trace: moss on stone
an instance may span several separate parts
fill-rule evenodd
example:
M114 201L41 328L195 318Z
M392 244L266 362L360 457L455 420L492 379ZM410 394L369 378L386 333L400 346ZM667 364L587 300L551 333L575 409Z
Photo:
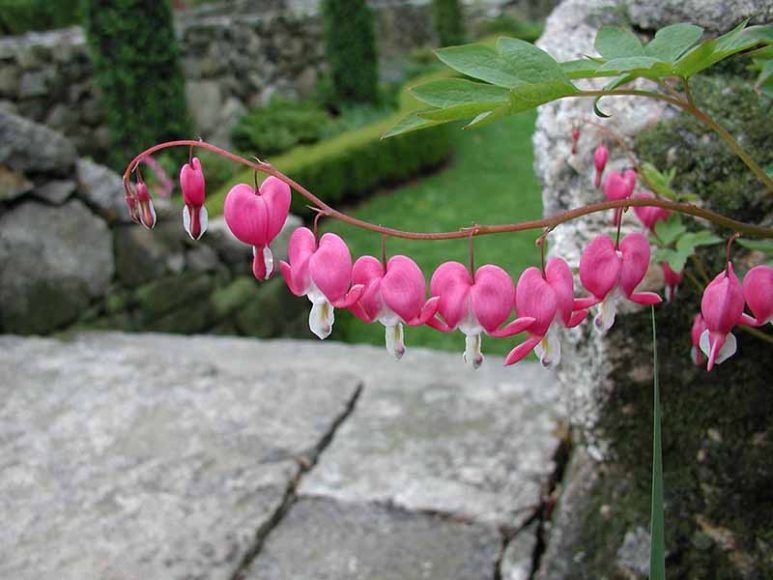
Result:
M656 127L641 133L637 140L637 150L641 159L652 163L661 170L676 168L675 190L697 193L710 208L740 220L760 222L760 216L770 216L773 206L773 200L764 187L742 162L718 136L690 115L681 114L674 119L659 123ZM693 96L698 106L721 123L744 147L762 168L773 164L773 132L770 128L770 120L773 113L771 102L754 92L752 82L741 76L729 74L711 77L696 77L692 83ZM740 72L735 67L728 71Z

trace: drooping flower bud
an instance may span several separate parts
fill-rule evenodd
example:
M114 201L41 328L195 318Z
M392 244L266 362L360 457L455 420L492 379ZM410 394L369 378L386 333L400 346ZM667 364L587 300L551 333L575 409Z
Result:
M701 302L701 313L707 327L702 333L700 339L700 347L704 354L708 357L707 370L711 371L714 365L722 363L736 352L736 340L731 331L742 320L744 304L743 290L733 269L732 263L728 262L726 269L719 273L707 286L704 291Z
M272 176L265 180L258 190L247 184L238 184L228 192L224 205L224 215L226 223L235 237L244 243L253 246L253 273L258 280L268 279L274 271L273 254L269 245L279 235L288 215L291 199L290 187L282 181Z
M743 280L743 290L746 303L748 305L754 316L753 320L748 317L744 317L746 323L756 326L761 326L765 324L773 322L773 268L766 265L761 265L755 267L748 271Z
M594 160L595 172L594 185L596 188L600 187L602 176L608 160L608 151L604 143L600 143L597 147L594 153Z
M651 292L636 292L635 290L646 274L650 259L650 247L646 237L642 233L635 232L625 236L617 249L609 236L602 234L593 239L583 252L580 262L580 280L585 289L592 293L592 297L575 300L574 306L576 310L600 304L599 312L594 320L597 331L604 333L613 325L615 319L617 303L624 298L632 302L643 305L653 305L662 301L658 294Z
M628 169L622 173L611 171L607 176L604 187L604 193L608 200L613 201L621 200L629 198L633 193L636 183L637 176L635 171ZM613 222L616 226L620 224L623 208L615 208Z
M637 206L633 208L635 214L644 226L654 232L655 224L660 221L666 221L672 212L661 207L650 206ZM653 194L649 192L637 192L631 197L634 199L639 199L656 198Z
M575 126L571 130L571 154L576 156L577 151L577 147L580 136L580 128Z
M140 181L136 183L135 190L135 196L137 204L137 212L140 223L146 228L151 229L155 226L157 218L155 210L147 186L144 182Z
M290 238L288 249L289 263L282 261L280 265L281 272L291 292L297 296L306 296L312 304L309 320L309 325L312 332L321 339L325 339L331 334L334 321L334 307L349 308L359 299L365 288L362 284L351 286L352 272L352 262L350 252L345 242L338 235L331 233L324 234L318 244L312 231L303 226L294 231Z
M184 229L192 239L199 240L208 227L208 216L205 204L205 179L199 159L194 157L191 162L184 165L180 171L180 185L185 206L183 210L183 221Z
M137 200L134 194L127 192L125 195L125 200L127 207L130 219L136 223L140 223L139 214L139 210Z

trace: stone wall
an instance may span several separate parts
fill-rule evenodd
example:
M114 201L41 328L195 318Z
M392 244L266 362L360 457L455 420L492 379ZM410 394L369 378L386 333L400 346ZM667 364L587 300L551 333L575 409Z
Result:
M689 355L691 318L699 309L700 295L685 281L675 302L656 307L663 425L667 567L669 578L769 578L773 572L770 539L773 511L769 497L771 434L769 416L773 409L769 386L771 367L768 343L738 331L738 354L710 373L693 366ZM588 324L565 333L563 360L558 372L577 443L550 530L539 579L647 578L649 563L649 509L652 419L652 334L649 309L627 305L608 334L603 337ZM728 31L746 16L763 23L773 18L771 2L680 0L641 1L567 0L551 14L539 45L561 61L594 53L593 38L601 25L630 23L646 37L663 25L688 20L697 22L713 33ZM534 139L536 171L542 182L545 213L551 214L599 200L600 193L593 188L593 149L602 137L582 121L594 118L588 100L566 99L541 107ZM664 121L671 123L676 113L651 100L630 98L605 99L601 108L612 116L602 122L635 146L637 137ZM560 226L550 235L551 251L566 258L576 269L581 251L598 232L614 233L607 215L598 214ZM723 149L715 135L691 137L690 148L671 148L663 157L673 160ZM722 269L723 253L713 248L704 256L711 271ZM628 163L619 147L612 147L609 168L618 170ZM655 266L643 283L647 290L660 290L663 283ZM572 124L583 125L577 156L570 155ZM624 222L623 233L640 228L631 217ZM761 222L771 219L763 210L753 218ZM719 119L731 118L737 111L722 110ZM765 125L765 114L747 123ZM711 205L725 214L733 209ZM698 185L689 191L705 193Z
M306 96L312 92L325 67L319 0L276 0L258 3L246 0L227 0L179 13L176 21L188 101L198 135L220 144L227 144L230 129L248 108L265 104L273 95ZM63 133L73 140L80 154L104 160L109 138L97 90L94 86L87 48L81 28L68 29L0 39L0 109L27 117ZM378 0L373 3L376 9L379 48L382 59L390 59L418 47L434 44L430 0ZM466 12L471 25L513 9L523 17L540 17L553 0L527 0L514 3L501 0L470 3Z
M179 207L161 199L156 203L160 221L152 233L128 220L120 177L107 168L78 157L72 143L58 133L20 117L0 111L0 333L42 334L73 327L149 330L186 333L207 332L268 336L303 334L306 304L288 293L279 278L259 285L251 275L251 249L234 239L221 219L214 219L202 241L192 242L182 229ZM288 230L300 223L292 216L274 247L279 258L285 253Z

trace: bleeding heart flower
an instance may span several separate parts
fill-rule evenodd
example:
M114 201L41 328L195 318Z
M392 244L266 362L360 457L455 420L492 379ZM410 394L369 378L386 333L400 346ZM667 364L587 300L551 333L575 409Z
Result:
M605 145L601 142L597 147L594 153L594 160L595 172L594 185L596 188L600 187L602 175L607 163L608 157L608 151Z
M654 232L655 224L659 221L666 221L671 213L670 211L659 207L651 206L637 206L633 208L635 214L645 227ZM656 198L651 192L638 192L633 195L633 199Z
M136 210L140 223L147 228L151 229L155 226L157 218L155 210L146 184L140 181L136 183L135 191L135 195L137 206Z
M478 268L473 279L466 267L460 263L449 261L439 266L433 274L430 284L430 294L439 300L437 311L444 320L432 319L427 323L437 330L448 332L458 329L466 336L463 358L467 364L476 369L481 365L484 359L481 350L481 334L485 333L492 336L501 337L510 336L523 330L535 320L531 318L519 318L500 328L513 311L515 292L511 278L502 268L494 265L485 265Z
M525 341L511 350L506 359L505 364L510 365L519 361L534 349L545 369L559 364L561 355L561 345L559 335L560 327L572 328L580 324L588 312L585 308L574 310L574 295L572 274L566 262L561 258L550 258L544 272L535 267L527 268L521 275L517 284L515 302L518 315L533 318L534 322L527 327L528 336Z
M198 240L208 228L208 214L205 205L205 179L199 159L194 157L189 164L184 164L180 171L180 185L185 206L182 213L184 229L192 239Z
M610 172L607 176L604 186L604 193L608 200L613 201L621 200L629 198L633 193L636 183L637 176L635 171L628 169L622 173L614 172ZM623 208L618 208L614 210L613 224L618 226L622 217Z
M125 201L127 206L130 219L136 223L140 223L138 203L136 198L134 194L127 192L125 195Z
M253 273L258 280L268 279L274 271L274 258L269 245L279 234L287 218L291 200L290 186L273 176L266 179L258 190L247 184L238 184L229 191L225 199L224 212L225 221L233 235L242 242L253 246Z
M609 236L603 234L594 238L582 254L580 262L580 279L582 284L593 296L575 301L575 309L587 308L600 303L599 312L594 320L596 328L602 333L607 331L614 323L618 301L624 298L641 305L653 305L662 301L658 294L651 292L635 292L636 287L646 275L650 258L650 246L644 234L636 232L625 236L617 250Z
M297 296L307 296L312 304L309 320L309 325L312 332L321 339L327 338L332 331L334 320L334 307L349 308L359 299L364 289L362 285L351 286L352 264L350 252L345 242L338 235L331 233L324 234L318 244L312 231L304 227L295 230L290 238L288 247L289 263L282 261L280 265L281 272L291 292Z
M418 265L412 259L398 254L389 260L385 270L381 262L372 256L362 256L356 261L352 270L352 283L356 286L360 285L364 287L359 300L350 306L350 311L363 321L370 323L377 321L385 326L385 342L387 351L399 360L405 352L403 325L418 326L425 324L436 312L438 299L434 298L425 302L426 294L426 285L424 276Z
M664 261L660 263L663 272L666 292L666 299L668 303L672 302L677 293L678 287L683 280L684 275L683 272L676 272L669 266L668 262Z
M757 326L761 326L768 323L773 323L773 268L765 265L761 265L755 267L748 271L743 280L743 290L746 303L754 315L754 319L745 314L744 322L750 325Z
M701 313L707 327L700 335L700 347L704 354L708 357L707 370L711 371L714 365L722 363L735 353L737 346L735 337L731 332L734 326L742 322L743 318L744 298L743 290L733 269L732 263L728 262L726 269L717 275L707 286L704 291L701 302Z
M693 323L691 330L691 342L692 340L691 356L693 361L696 366L702 366L705 360L700 346L701 336L703 332L707 329L706 324L701 314L699 313L694 316Z

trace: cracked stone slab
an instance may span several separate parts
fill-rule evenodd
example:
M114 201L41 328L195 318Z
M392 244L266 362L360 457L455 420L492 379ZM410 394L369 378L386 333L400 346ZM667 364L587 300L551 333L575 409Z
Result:
M244 341L234 355L231 342L209 337L192 342L182 337L106 334L77 337L70 342L0 336L0 553L0 577L17 579L114 580L195 578L200 579L229 579L254 542L257 530L269 525L289 486L299 476L301 459L313 460L322 441L348 409L360 385L356 378L336 372L321 373L288 365L265 365L270 355L258 342Z
M497 531L491 527L453 521L428 514L419 514L372 504L354 504L323 498L304 498L294 505L283 521L270 535L260 554L243 576L248 580L283 580L287 579L326 580L493 580L496 562L499 554L500 540Z
M556 424L562 419L558 387L553 376L534 362L503 368L501 359L490 356L477 372L464 367L460 355L413 349L399 362L364 350L353 360L336 360L332 368L350 370L362 378L366 386L355 413L341 428L319 464L302 482L299 488L300 495L333 497L337 500L394 504L409 510L439 512L507 528L521 527L540 500L540 488L554 468L553 457L560 442Z

